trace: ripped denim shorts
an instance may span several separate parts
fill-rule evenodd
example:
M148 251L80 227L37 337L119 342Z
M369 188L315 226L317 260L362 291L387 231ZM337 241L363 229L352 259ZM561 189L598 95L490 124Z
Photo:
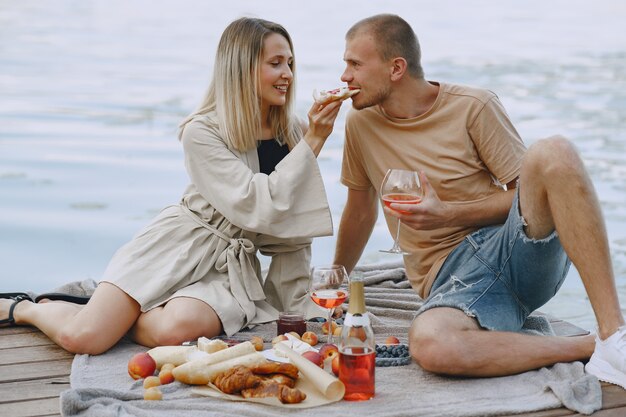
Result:
M541 240L529 239L524 231L525 222L519 211L519 187L508 216L504 225L491 226L480 229L470 235L456 248L448 256L436 278L430 294L417 314L436 307L450 307L459 309L477 320L480 326L486 329L504 331L519 331L530 313L543 305L555 295L563 282L569 269L570 262L561 245L556 232Z

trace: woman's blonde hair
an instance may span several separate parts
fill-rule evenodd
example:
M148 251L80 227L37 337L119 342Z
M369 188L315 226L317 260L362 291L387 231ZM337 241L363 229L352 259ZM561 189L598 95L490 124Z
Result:
M278 33L286 39L293 54L293 44L288 32L279 24L256 18L241 18L232 22L225 30L218 45L215 61L213 77L206 95L199 108L180 123L180 137L185 127L194 117L212 112L216 112L221 135L229 148L244 152L256 147L261 134L261 100L259 95L260 65L265 37L273 33ZM292 113L295 100L295 55L291 67L293 79L286 95L286 104L282 106L271 106L269 116L273 135L279 142L293 148L303 134L297 119Z

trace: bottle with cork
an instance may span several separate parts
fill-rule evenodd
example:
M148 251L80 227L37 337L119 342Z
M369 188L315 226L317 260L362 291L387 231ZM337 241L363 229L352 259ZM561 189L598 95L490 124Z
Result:
M344 400L351 401L358 401L367 400L375 396L375 359L376 355L374 334L365 305L363 273L357 271L352 274L350 281L349 309L345 318L339 345L339 378L344 384L346 388Z

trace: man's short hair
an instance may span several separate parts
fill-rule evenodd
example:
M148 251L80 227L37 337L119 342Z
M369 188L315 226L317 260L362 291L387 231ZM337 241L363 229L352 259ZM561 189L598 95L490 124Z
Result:
M354 38L357 34L364 33L372 34L376 43L377 49L382 59L387 60L398 57L402 57L406 60L409 74L415 78L425 78L421 64L421 49L416 34L408 23L399 16L390 14L379 14L363 19L352 26L345 36L347 40Z

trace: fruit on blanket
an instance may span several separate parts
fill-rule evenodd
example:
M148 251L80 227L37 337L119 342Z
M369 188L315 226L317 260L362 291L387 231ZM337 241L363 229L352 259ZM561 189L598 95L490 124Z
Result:
M258 336L252 336L250 339L250 341L254 347L256 351L262 351L264 348L264 343L262 338Z
M323 358L318 352L312 351L307 351L303 353L302 352L302 356L315 364L320 367L323 367L323 362L324 364Z
M288 340L288 338L283 334L281 334L272 339L272 342L271 342L273 346L282 341Z
M159 377L155 376L149 376L144 379L143 386L146 389L153 387L155 387L161 385L161 382Z
M164 366L159 373L158 377L160 381L161 385L165 385L175 381L175 379L172 372L173 368L166 367Z
M313 332L312 331L308 331L302 334L301 340L307 343L312 346L316 345L318 343L318 339L317 335Z
M138 379L145 378L149 376L153 375L156 369L156 363L154 359L146 352L141 352L143 353L138 353L133 356L128 363L128 372L130 376L134 379Z
M163 396L159 388L157 387L153 387L146 389L144 392L144 400L161 400Z
M338 354L334 356L331 363L331 367L332 371L335 376L339 376L339 356Z
M328 322L324 322L322 326L322 330L323 334L328 334ZM333 334L337 327L337 324L333 321L331 323L331 327Z
M337 326L335 330L333 332L333 336L341 336L341 333L343 329L343 326Z
M335 344L331 344L327 343L323 345L322 345L319 350L319 354L322 356L323 360L332 359L339 354L338 349L338 348Z
M288 334L299 340L301 340L301 337L299 333L298 335L298 333L294 331L290 331Z
M384 344L391 345L396 345L400 344L400 342L398 338L394 336L390 336L386 338Z

